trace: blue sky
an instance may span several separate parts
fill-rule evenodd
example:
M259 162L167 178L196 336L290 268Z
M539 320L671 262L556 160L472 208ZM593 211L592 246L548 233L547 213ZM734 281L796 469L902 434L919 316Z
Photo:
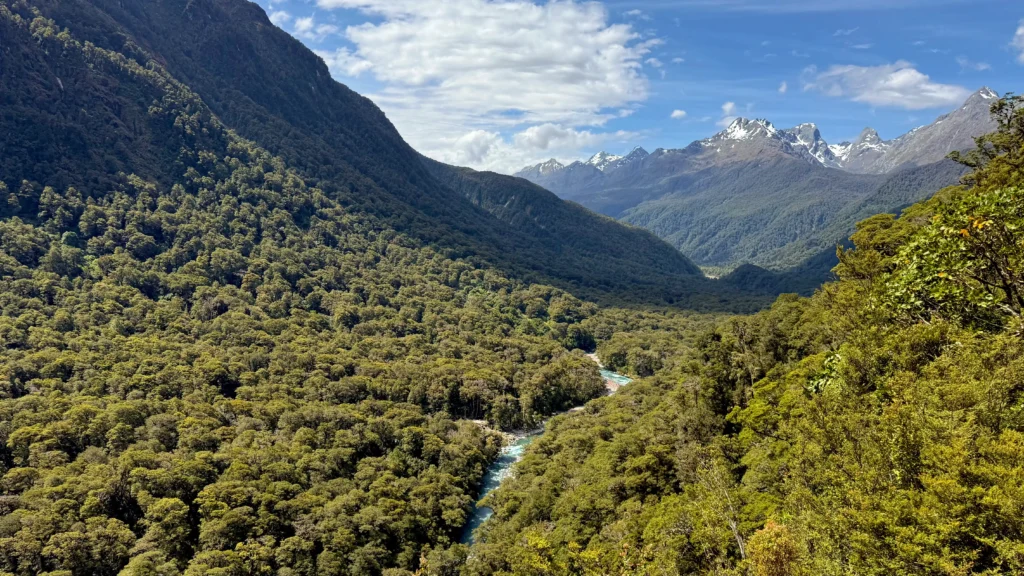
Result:
M972 0L607 0L600 2L514 0L258 0L275 22L325 58L335 78L378 103L410 144L430 156L452 163L506 172L552 157L568 162L603 150L622 154L638 144L650 149L680 147L715 133L733 116L764 117L783 128L814 121L831 144L854 138L866 125L876 128L884 138L893 138L954 108L972 91L987 85L999 92L1024 91L1024 2Z

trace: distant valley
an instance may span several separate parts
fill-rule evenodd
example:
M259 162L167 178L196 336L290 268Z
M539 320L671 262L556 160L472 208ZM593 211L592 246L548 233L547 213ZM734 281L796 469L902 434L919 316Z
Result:
M813 286L833 266L835 245L845 240L858 220L876 213L897 211L959 181L965 168L946 159L950 152L974 147L974 138L995 128L988 111L998 94L986 87L973 94L961 107L896 139L885 141L871 128L865 129L855 141L829 145L822 137L815 123L780 130L767 120L739 118L720 133L680 149L656 149L652 154L640 147L621 157L601 151L589 160L564 165L555 160L528 167L516 174L593 210L654 232L703 267L735 268L745 263L777 271L802 269L802 275L818 276L806 285Z

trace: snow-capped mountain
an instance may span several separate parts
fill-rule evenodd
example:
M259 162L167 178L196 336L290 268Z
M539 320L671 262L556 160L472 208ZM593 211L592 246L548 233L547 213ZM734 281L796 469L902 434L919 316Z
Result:
M751 120L743 118L737 118L723 131L703 141L709 145L726 140L733 140L746 141L753 140L757 138L773 138L778 137L779 132L772 123L764 119L755 119Z
M964 150L973 147L973 138L996 128L989 115L989 106L999 95L986 87L976 92L958 109L937 119L934 123L917 128L893 140L885 140L872 128L865 128L854 141L831 145L826 142L815 124L805 123L789 129L778 129L769 120L737 118L724 130L708 138L695 142L685 149L688 153L680 155L692 159L700 155L702 165L712 162L745 161L769 148L825 167L863 174L884 174L903 167L919 166L940 161L954 150ZM609 175L650 156L644 149L638 147L624 157L601 151L583 164ZM553 160L521 170L517 175L545 185L543 181L569 168ZM707 158L704 153L711 153L721 156L718 160ZM624 176L620 174L615 180L620 184Z
M972 149L974 138L995 129L988 110L998 96L986 87L970 97L961 107L894 140L885 140L875 129L867 128L853 141L830 145L815 124L807 123L783 129L764 119L736 119L720 132L682 148L656 150L650 154L639 148L619 159L606 152L560 168L550 163L529 168L519 174L566 199L571 199L590 209L646 229L667 240L700 264L716 266L748 262L760 265L795 265L823 253L831 259L837 243L846 239L860 218L883 211L896 211L960 180L965 168L945 159L950 151Z
M748 145L755 144L759 146L769 145L787 154L801 158L809 162L837 169L840 165L815 124L807 123L788 129L778 129L769 120L737 118L723 131L698 143L704 149L714 149L717 154L744 155L736 148L736 143L741 142Z
M545 174L559 170L564 168L565 166L556 160L552 159L538 166L540 174Z
M792 146L805 149L812 157L826 167L835 168L841 167L841 163L827 143L822 137L817 126L812 123L805 123L783 131Z
M534 181L539 178L542 178L563 170L567 167L553 158L545 162L529 167L516 174L516 176L524 178L528 180Z
M593 166L599 170L603 171L610 165L622 159L622 156L613 155L603 151L596 154L587 161L586 164Z
M845 170L857 173L872 173L874 168L887 153L892 146L890 142L883 141L875 129L865 128L858 137L849 147L843 157L840 166Z
M853 142L846 141L839 144L833 144L828 146L834 157L841 163L846 161L852 148Z

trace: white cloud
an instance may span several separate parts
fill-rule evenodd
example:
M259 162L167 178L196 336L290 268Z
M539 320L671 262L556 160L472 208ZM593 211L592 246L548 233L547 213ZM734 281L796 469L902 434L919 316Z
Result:
M780 85L777 91L781 94L786 94L788 90L788 83L784 80Z
M683 110L674 110L671 114L671 118L679 120L683 119L687 117L687 112Z
M517 146L534 150L571 149L598 146L607 140L607 136L600 134L595 134L589 131L579 131L549 123L531 127L514 135L512 140Z
M962 72L967 71L972 71L981 72L991 70L991 65L984 62L976 62L971 60L964 56L956 57L956 62L960 67Z
M280 27L289 22L292 18L291 14L284 10L280 10L278 11L272 12L269 16L270 21L275 25Z
M587 130L578 130L553 124L544 124L530 127L506 138L496 131L474 130L454 138L444 140L445 147L434 156L439 160L455 165L472 166L478 169L505 172L513 172L525 167L553 157L568 163L580 157L579 151L583 149L592 150L611 142L624 143L638 139L638 134L624 131L595 133Z
M674 64L681 64L685 62L685 59L681 57L676 57L670 61Z
M630 18L636 18L641 20L650 21L651 17L642 11L638 9L635 9L624 12L623 15Z
M730 101L731 102L725 102L722 106L722 116L716 124L720 127L727 127L735 121L737 117L737 107L735 103Z
M296 19L293 33L300 38L315 42L321 41L329 35L337 34L341 31L337 26L330 24L317 24L313 16L310 16Z
M504 144L500 134L479 130L474 130L456 139L451 148L451 153L448 159L454 163L464 165L479 164L485 160L493 149Z
M852 45L851 48L857 50L865 50L870 49L875 45L871 43L863 43L865 44L860 44Z
M898 9L919 6L933 7L938 5L976 2L978 0L855 0L818 0L814 1L800 0L674 0L672 6L710 10L766 12L770 13L841 12Z
M848 29L842 29L836 30L833 36L837 37L842 36L849 36L858 31L859 27Z
M355 55L347 48L338 48L333 52L318 50L313 51L324 60L333 75L353 77L357 77L372 68L372 64L368 61L362 59Z
M1020 52L1018 56L1018 62L1024 65L1024 20L1022 20L1017 29L1014 37L1011 43L1011 46Z
M297 34L301 34L308 33L312 31L315 24L314 17L312 16L297 19L295 24L294 31Z
M559 146L584 145L599 138L622 138L621 133L599 134L593 130L620 116L620 112L648 99L649 84L643 66L658 67L663 64L649 53L661 40L643 38L630 24L612 24L604 7L599 3L551 2L542 5L526 0L316 0L320 9L345 8L366 12L369 22L349 27L343 32L351 47L321 54L338 80L368 73L383 86L371 96L414 147L431 157L449 161L455 156L474 160L463 162L473 167L509 171L521 168L521 157L544 150L530 147L534 141L527 131L549 124L573 131L581 137L559 140ZM501 143L490 142L482 133L499 136ZM499 151L509 157L504 163L494 158ZM524 145L521 151L504 149Z
M874 106L895 107L911 110L934 108L956 105L963 102L972 92L963 86L936 83L904 60L895 63L871 67L849 65L833 66L821 73L813 66L805 70L804 81L804 91L813 90L834 97L842 97Z

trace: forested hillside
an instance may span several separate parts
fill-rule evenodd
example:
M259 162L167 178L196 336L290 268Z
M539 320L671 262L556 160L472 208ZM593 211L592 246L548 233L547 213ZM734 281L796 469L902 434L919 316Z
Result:
M693 306L724 307L719 289L701 279L688 259L634 228L612 229L604 218L553 199L535 205L548 213L537 215L567 225L561 230L525 228L497 218L436 178L373 103L332 80L325 64L299 42L272 24L259 7L243 0L164 0L142 3L113 0L6 1L12 7L25 6L51 21L49 36L32 38L9 23L4 24L9 49L0 53L5 91L1 112L4 124L0 139L2 179L15 189L25 180L63 192L71 185L87 197L106 193L122 171L171 188L184 170L173 132L151 112L169 93L197 122L207 116L281 160L302 179L348 209L377 219L380 227L395 230L452 258L468 258L518 279L555 285L581 296L657 302L685 302ZM62 43L73 39L89 53L108 51L116 62L102 69L89 68L75 51L47 51L41 41ZM123 76L124 67L135 64L162 76L156 84L141 84ZM577 230L608 230L580 241Z
M449 555L466 558L462 574L557 575L561 574L908 575L1018 574L1024 572L1024 395L1024 112L1021 98L1008 98L993 105L1000 131L979 140L980 150L960 159L973 169L966 186L946 189L895 217L881 214L861 222L836 271L840 279L809 298L781 297L770 310L748 317L709 321L671 315L622 317L621 312L605 311L583 323L596 334L615 326L616 334L598 345L598 353L618 368L646 377L609 398L591 402L582 413L555 419L531 448L512 479L487 499L496 512L471 551L454 547Z
M465 168L457 168L424 158L431 172L443 183L515 229L528 233L532 237L552 242L559 242L582 257L592 255L596 258L587 264L597 269L604 269L604 262L608 260L622 262L621 267L632 261L633 270L626 271L640 284L651 266L665 275L682 272L695 276L702 276L700 270L679 252L650 232L621 224L610 218L594 215L578 204L563 201L553 194L525 180L489 172L480 172ZM708 285L693 281L695 290Z

